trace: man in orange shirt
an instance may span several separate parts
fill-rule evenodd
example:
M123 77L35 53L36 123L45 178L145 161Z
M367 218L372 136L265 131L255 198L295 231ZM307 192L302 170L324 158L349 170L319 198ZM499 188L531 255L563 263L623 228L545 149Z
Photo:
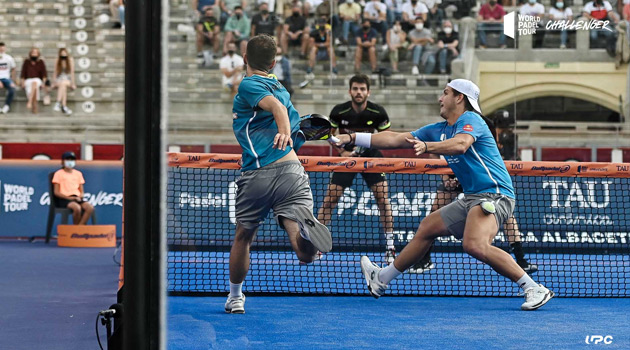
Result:
M83 200L84 190L83 185L85 181L81 172L75 169L76 157L73 152L65 152L62 156L62 168L55 173L52 180L54 187L54 196L58 198L58 203L60 207L66 207L72 210L73 214L73 223L76 225L85 225L90 217L94 209L91 204Z

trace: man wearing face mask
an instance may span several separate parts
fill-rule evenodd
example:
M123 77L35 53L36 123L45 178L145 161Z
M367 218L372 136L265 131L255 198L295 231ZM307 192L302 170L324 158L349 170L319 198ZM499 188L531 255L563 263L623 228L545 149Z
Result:
M421 20L422 22L426 21L429 11L427 7L424 3L417 0L411 0L402 5L402 29L408 33L415 28L416 23L417 23Z
M224 54L227 53L229 43L234 43L239 46L242 54L246 51L247 41L250 37L251 23L247 16L245 15L241 6L236 6L234 9L234 14L228 19L224 29L225 33L224 46Z
M373 73L378 73L377 67L376 50L376 45L378 33L370 26L370 20L364 19L362 23L362 27L356 34L356 38L357 48L355 52L355 74L360 74L362 58L367 55L369 59L371 67Z
M543 5L539 3L535 0L528 0L528 2L520 7L519 14L524 15L543 18L545 14L545 10ZM533 48L541 48L543 43L544 35L544 26L542 22L538 22L538 29L534 35Z
M231 92L233 99L237 92L240 82L241 82L244 62L243 58L236 53L236 46L233 42L228 45L228 52L221 60L219 66L223 74L222 79L222 83L225 88Z
M367 2L364 8L363 16L364 20L369 20L371 27L377 30L382 36L384 42L386 40L387 22L386 24L387 7L385 4L377 0L374 0Z
M276 29L279 24L278 20L274 13L269 13L269 7L267 2L261 2L259 6L259 13L253 16L251 24L251 31L250 33L252 37L261 34L266 34L271 36L275 36Z
M503 30L503 17L506 13L501 5L497 4L496 0L491 0L480 7L477 19L477 30L479 41L479 47L484 50L487 46L486 31L496 32L500 32L499 44L501 48L505 48L505 36Z
M73 221L74 225L85 225L95 209L90 203L83 200L84 192L83 186L85 183L82 173L74 168L76 164L76 155L69 151L62 154L62 168L55 172L52 180L53 186L53 194L57 199L57 205L60 207L66 207L72 211Z
M310 37L310 49L308 65L306 70L307 74L307 80L313 80L314 78L313 70L316 62L324 60L331 60L333 75L336 76L338 72L336 66L336 57L332 45L332 29L325 17L320 17L314 31L311 32Z
M359 28L359 24L361 13L361 6L353 0L347 0L343 4L339 5L339 14L343 22L342 27L342 42L345 44L349 44L351 41L351 35L357 32Z
M392 28L388 30L387 37L388 54L392 68L392 73L398 73L399 51L403 53L407 45L406 38L406 33L402 30L400 21L396 19Z
M584 7L583 16L587 22L589 20L610 21L607 27L612 29L613 25L618 23L619 19L613 11L613 8L609 1L598 0L588 2ZM590 47L598 47L596 48L606 47L606 43L615 33L605 29L590 29Z
M409 37L411 44L408 49L412 52L412 61L413 65L412 70L412 74L417 75L419 74L419 66L422 61L424 67L423 72L427 74L433 73L435 66L434 48L433 45L434 44L433 33L428 29L424 27L424 22L418 17L414 30L409 33ZM423 78L422 85L427 85L427 82Z
M288 53L289 46L300 46L300 56L305 57L306 55L309 36L309 31L306 25L306 19L301 12L301 6L298 4L294 4L290 15L285 18L282 33L280 37L280 44L284 53Z
M437 58L438 56L440 74L445 74L447 71L447 62L450 70L450 62L459 56L458 46L459 42L458 33L454 31L452 23L448 20L443 22L443 27L442 31L438 35L438 49Z

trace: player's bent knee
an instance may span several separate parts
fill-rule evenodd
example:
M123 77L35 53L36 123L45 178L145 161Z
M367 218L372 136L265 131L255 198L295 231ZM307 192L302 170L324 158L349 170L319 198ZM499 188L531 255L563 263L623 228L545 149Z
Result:
M470 241L464 240L463 244L463 248L466 253L476 258L476 259L484 261L485 259L486 253L488 246L488 244L484 242L474 241Z

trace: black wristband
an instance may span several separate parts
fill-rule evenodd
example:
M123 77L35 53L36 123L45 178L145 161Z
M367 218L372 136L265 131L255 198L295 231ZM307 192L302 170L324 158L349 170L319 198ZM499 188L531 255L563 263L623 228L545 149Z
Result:
M355 133L351 133L350 136L351 140L349 144L351 146L355 145L356 138L356 134Z
M422 153L427 153L428 151L428 147L427 143L423 140L420 140L424 143L425 147L425 151Z

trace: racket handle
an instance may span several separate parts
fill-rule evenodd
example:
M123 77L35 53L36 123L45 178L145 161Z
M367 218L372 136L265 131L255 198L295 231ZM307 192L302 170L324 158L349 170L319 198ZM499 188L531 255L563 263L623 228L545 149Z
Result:
M330 142L333 143L337 143L341 141L336 137L331 135L329 139Z

